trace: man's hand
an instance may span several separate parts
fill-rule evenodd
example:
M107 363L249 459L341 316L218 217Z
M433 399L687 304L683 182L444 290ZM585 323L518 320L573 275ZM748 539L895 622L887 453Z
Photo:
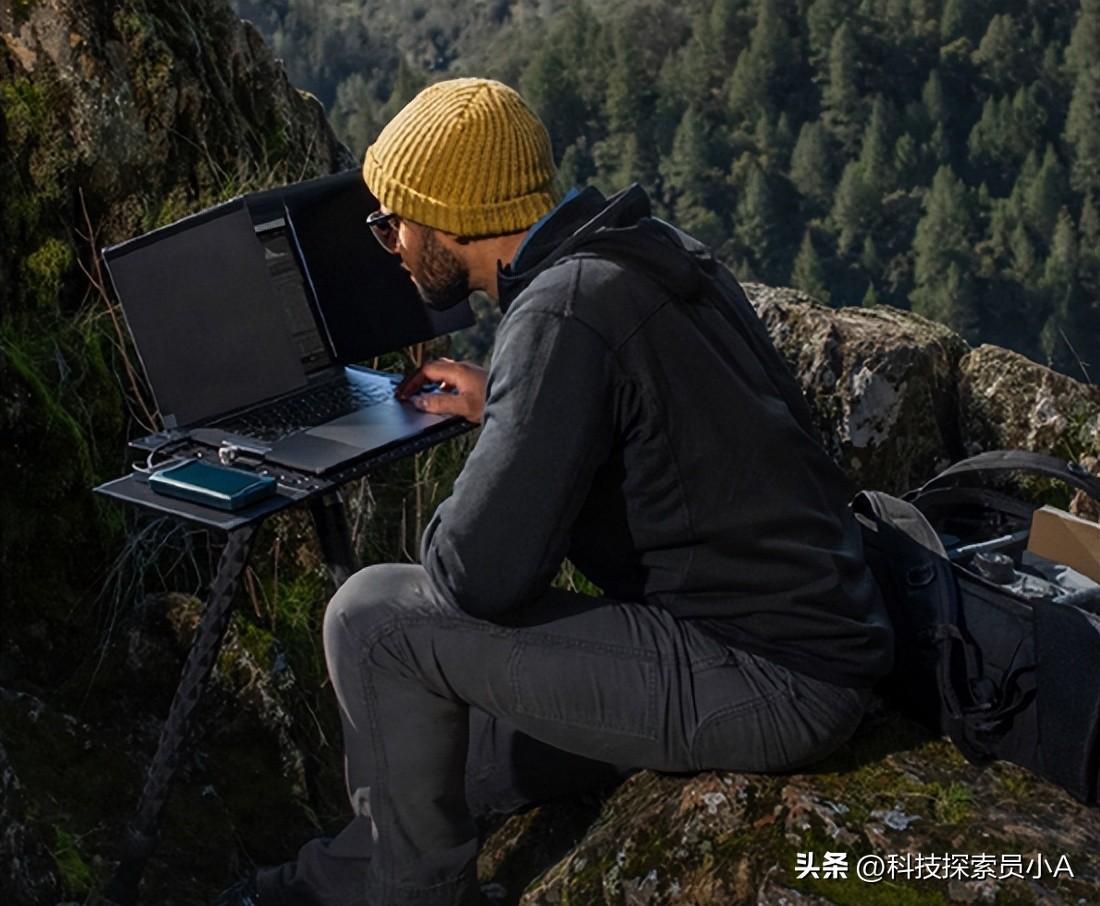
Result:
M445 357L425 364L402 380L395 389L397 399L407 400L423 411L443 415L459 415L474 423L481 423L485 402L487 375L486 369L468 362L456 362ZM421 388L428 382L439 382L441 393L420 393Z

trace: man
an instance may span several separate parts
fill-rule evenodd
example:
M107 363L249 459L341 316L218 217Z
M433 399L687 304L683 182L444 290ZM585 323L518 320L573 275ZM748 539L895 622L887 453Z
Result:
M440 506L423 537L422 565L373 565L353 576L334 597L325 616L324 645L344 724L347 780L356 818L339 837L304 846L296 862L259 876L259 904L476 904L474 810L509 810L543 797L591 787L632 769L780 771L812 762L843 744L861 720L872 683L889 669L893 635L865 564L843 477L815 440L804 402L736 283L696 241L650 216L648 198L636 186L608 200L591 188L559 198L547 132L517 93L496 81L462 78L427 87L389 123L366 153L363 178L382 206L369 221L381 242L398 255L427 304L444 308L480 289L498 300L503 313L489 370L447 360L427 364L396 391L428 411L460 414L483 427L450 497ZM604 593L597 599L549 588L566 554ZM441 381L447 393L419 393L427 381Z

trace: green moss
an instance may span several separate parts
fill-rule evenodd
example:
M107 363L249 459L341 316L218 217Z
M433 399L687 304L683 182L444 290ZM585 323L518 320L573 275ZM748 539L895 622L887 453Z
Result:
M113 14L112 20L120 38L129 44L138 44L153 32L153 25L149 17L143 17L136 6L132 4L121 4Z
M60 827L54 827L54 844L50 851L57 867L66 892L71 895L84 895L90 891L94 882L93 871L81 854L79 846L79 838Z
M18 146L42 130L49 118L50 102L48 91L42 86L24 78L18 78L0 83L0 105L8 132L8 139L13 146Z
M63 279L73 266L74 258L72 247L66 242L54 237L50 237L25 259L23 266L24 278L28 283L27 289L40 308L56 306Z
M959 824L970 816L973 810L973 794L970 788L962 783L954 782L934 788L934 797L933 802L935 814L938 820L947 824Z
M795 887L803 892L817 894L838 906L945 906L949 901L942 891L923 883L914 882L911 886L889 881L874 883L860 880L851 869L846 878L807 878L795 883Z

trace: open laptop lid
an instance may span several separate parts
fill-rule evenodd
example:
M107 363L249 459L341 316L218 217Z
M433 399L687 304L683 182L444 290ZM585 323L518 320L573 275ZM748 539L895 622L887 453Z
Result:
M304 387L307 377L290 329L277 306L278 299L244 199L238 199L104 251L105 261L166 428L193 423Z
M248 196L248 205L257 221L284 209L291 224L331 347L338 363L352 364L472 325L476 319L466 301L442 313L425 307L407 273L400 266L400 259L381 248L364 223L367 215L378 209L378 202L365 187L359 170L350 171Z

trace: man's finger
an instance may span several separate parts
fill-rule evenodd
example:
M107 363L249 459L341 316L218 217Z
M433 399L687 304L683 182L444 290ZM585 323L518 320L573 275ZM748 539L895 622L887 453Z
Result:
M434 414L447 415L465 415L467 406L466 402L457 395L448 393L433 393L431 394L423 394L413 397L411 401L414 406L422 411Z
M425 383L436 381L445 381L449 384L455 384L455 377L461 369L460 364L447 360L434 360L423 365L411 374L406 376L395 388L395 394L400 398L406 398L418 392Z

